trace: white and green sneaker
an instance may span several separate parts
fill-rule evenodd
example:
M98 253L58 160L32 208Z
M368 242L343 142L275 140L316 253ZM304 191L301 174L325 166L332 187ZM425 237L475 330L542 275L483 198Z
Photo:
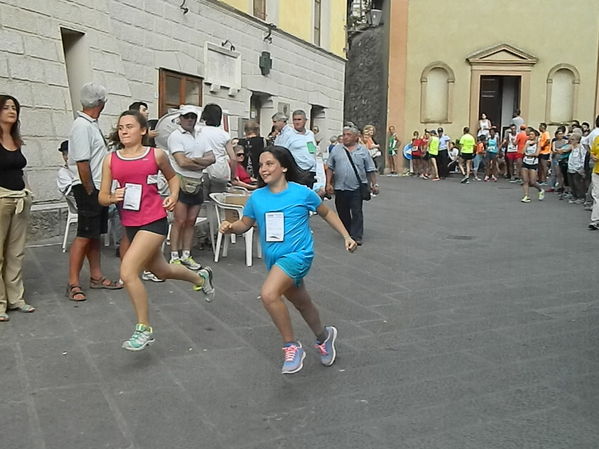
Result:
M204 298L206 302L213 302L215 295L215 289L213 283L213 273L210 267L207 266L202 268L198 271L198 275L205 281L202 284L194 285L193 288L194 291L202 291L204 294Z
M135 330L130 339L123 342L122 347L123 348L130 351L140 351L144 349L148 345L155 341L153 337L153 331L152 327L142 324L138 323L135 328Z

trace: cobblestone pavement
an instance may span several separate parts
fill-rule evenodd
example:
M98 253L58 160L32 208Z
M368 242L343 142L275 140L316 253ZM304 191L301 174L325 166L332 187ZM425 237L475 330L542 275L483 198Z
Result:
M353 256L343 251L342 242L318 217L313 220L318 254L306 283L327 322L339 326L338 362L331 368L321 367L315 353L308 354L302 373L282 377L279 336L256 297L265 272L260 260L251 269L244 266L242 241L233 246L227 259L213 265L218 291L217 301L207 305L185 283L148 284L157 343L141 353L126 353L119 345L132 332L133 315L126 293L92 290L86 303L75 304L64 299L67 259L57 245L27 249L26 283L29 301L40 309L32 315L12 313L10 322L0 324L0 370L4 386L0 393L0 447L8 449L157 448L255 449L292 448L393 449L595 448L599 447L599 296L596 292L599 234L586 230L587 212L549 196L544 203L520 204L520 188L504 182L461 185L457 179L436 183L404 178L381 178L383 193L367 205L365 244ZM106 275L117 276L117 261L108 249L103 257ZM313 337L294 311L297 334L307 347ZM199 258L206 263L211 254L204 251Z

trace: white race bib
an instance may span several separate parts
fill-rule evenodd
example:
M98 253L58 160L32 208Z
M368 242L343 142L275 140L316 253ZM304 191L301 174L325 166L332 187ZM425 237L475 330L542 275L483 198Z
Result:
M138 211L140 210L141 201L142 193L142 185L138 184L130 183L126 183L123 204L123 209L127 210Z
M284 242L284 212L270 212L265 214L266 242Z

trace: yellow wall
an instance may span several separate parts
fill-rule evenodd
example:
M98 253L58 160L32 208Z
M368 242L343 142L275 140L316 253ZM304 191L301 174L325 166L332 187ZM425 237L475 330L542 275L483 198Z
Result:
M247 0L220 0L239 10L245 13L252 14L253 11L250 11L250 2Z
M538 58L538 62L532 67L527 122L535 126L545 120L546 79L550 69L560 63L570 64L577 68L581 78L578 90L578 104L574 116L582 121L594 121L597 84L597 57L599 53L597 35L599 27L599 3L595 0L578 0L576 10L585 12L576 16L574 27L567 27L570 18L560 17L559 12L565 12L563 0L545 0L541 9L536 2L489 2L485 0L432 0L428 1L410 0L408 8L405 95L404 109L405 113L404 132L423 129L425 125L420 122L420 79L423 68L435 61L441 61L449 65L456 75L453 96L453 123L444 126L451 136L459 136L462 127L469 124L471 67L465 58L470 54L501 43L506 43ZM390 84L397 81L390 72Z
M308 42L313 42L313 30L312 26L313 8L313 2L308 0L279 0L279 20L277 26L283 30L291 34Z
M310 43L314 43L313 26L314 4L313 0L276 0L276 12L269 11L269 6L273 2L267 2L267 21L276 21L277 27L297 37ZM347 0L322 0L321 47L341 57L345 57L346 36L345 29L347 10ZM253 14L252 0L220 0L223 2L247 14Z
M328 25L330 35L330 39L328 47L326 49L339 56L345 57L344 49L346 45L346 34L345 29L347 13L347 4L346 0L326 0L322 2L324 9L326 2L330 2L330 21ZM327 25L323 23L323 28Z

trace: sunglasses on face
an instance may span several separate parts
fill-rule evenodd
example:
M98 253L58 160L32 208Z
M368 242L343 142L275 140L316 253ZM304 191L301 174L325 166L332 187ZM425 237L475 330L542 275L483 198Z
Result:
M244 153L237 153L236 155L237 157L244 156L245 156Z

